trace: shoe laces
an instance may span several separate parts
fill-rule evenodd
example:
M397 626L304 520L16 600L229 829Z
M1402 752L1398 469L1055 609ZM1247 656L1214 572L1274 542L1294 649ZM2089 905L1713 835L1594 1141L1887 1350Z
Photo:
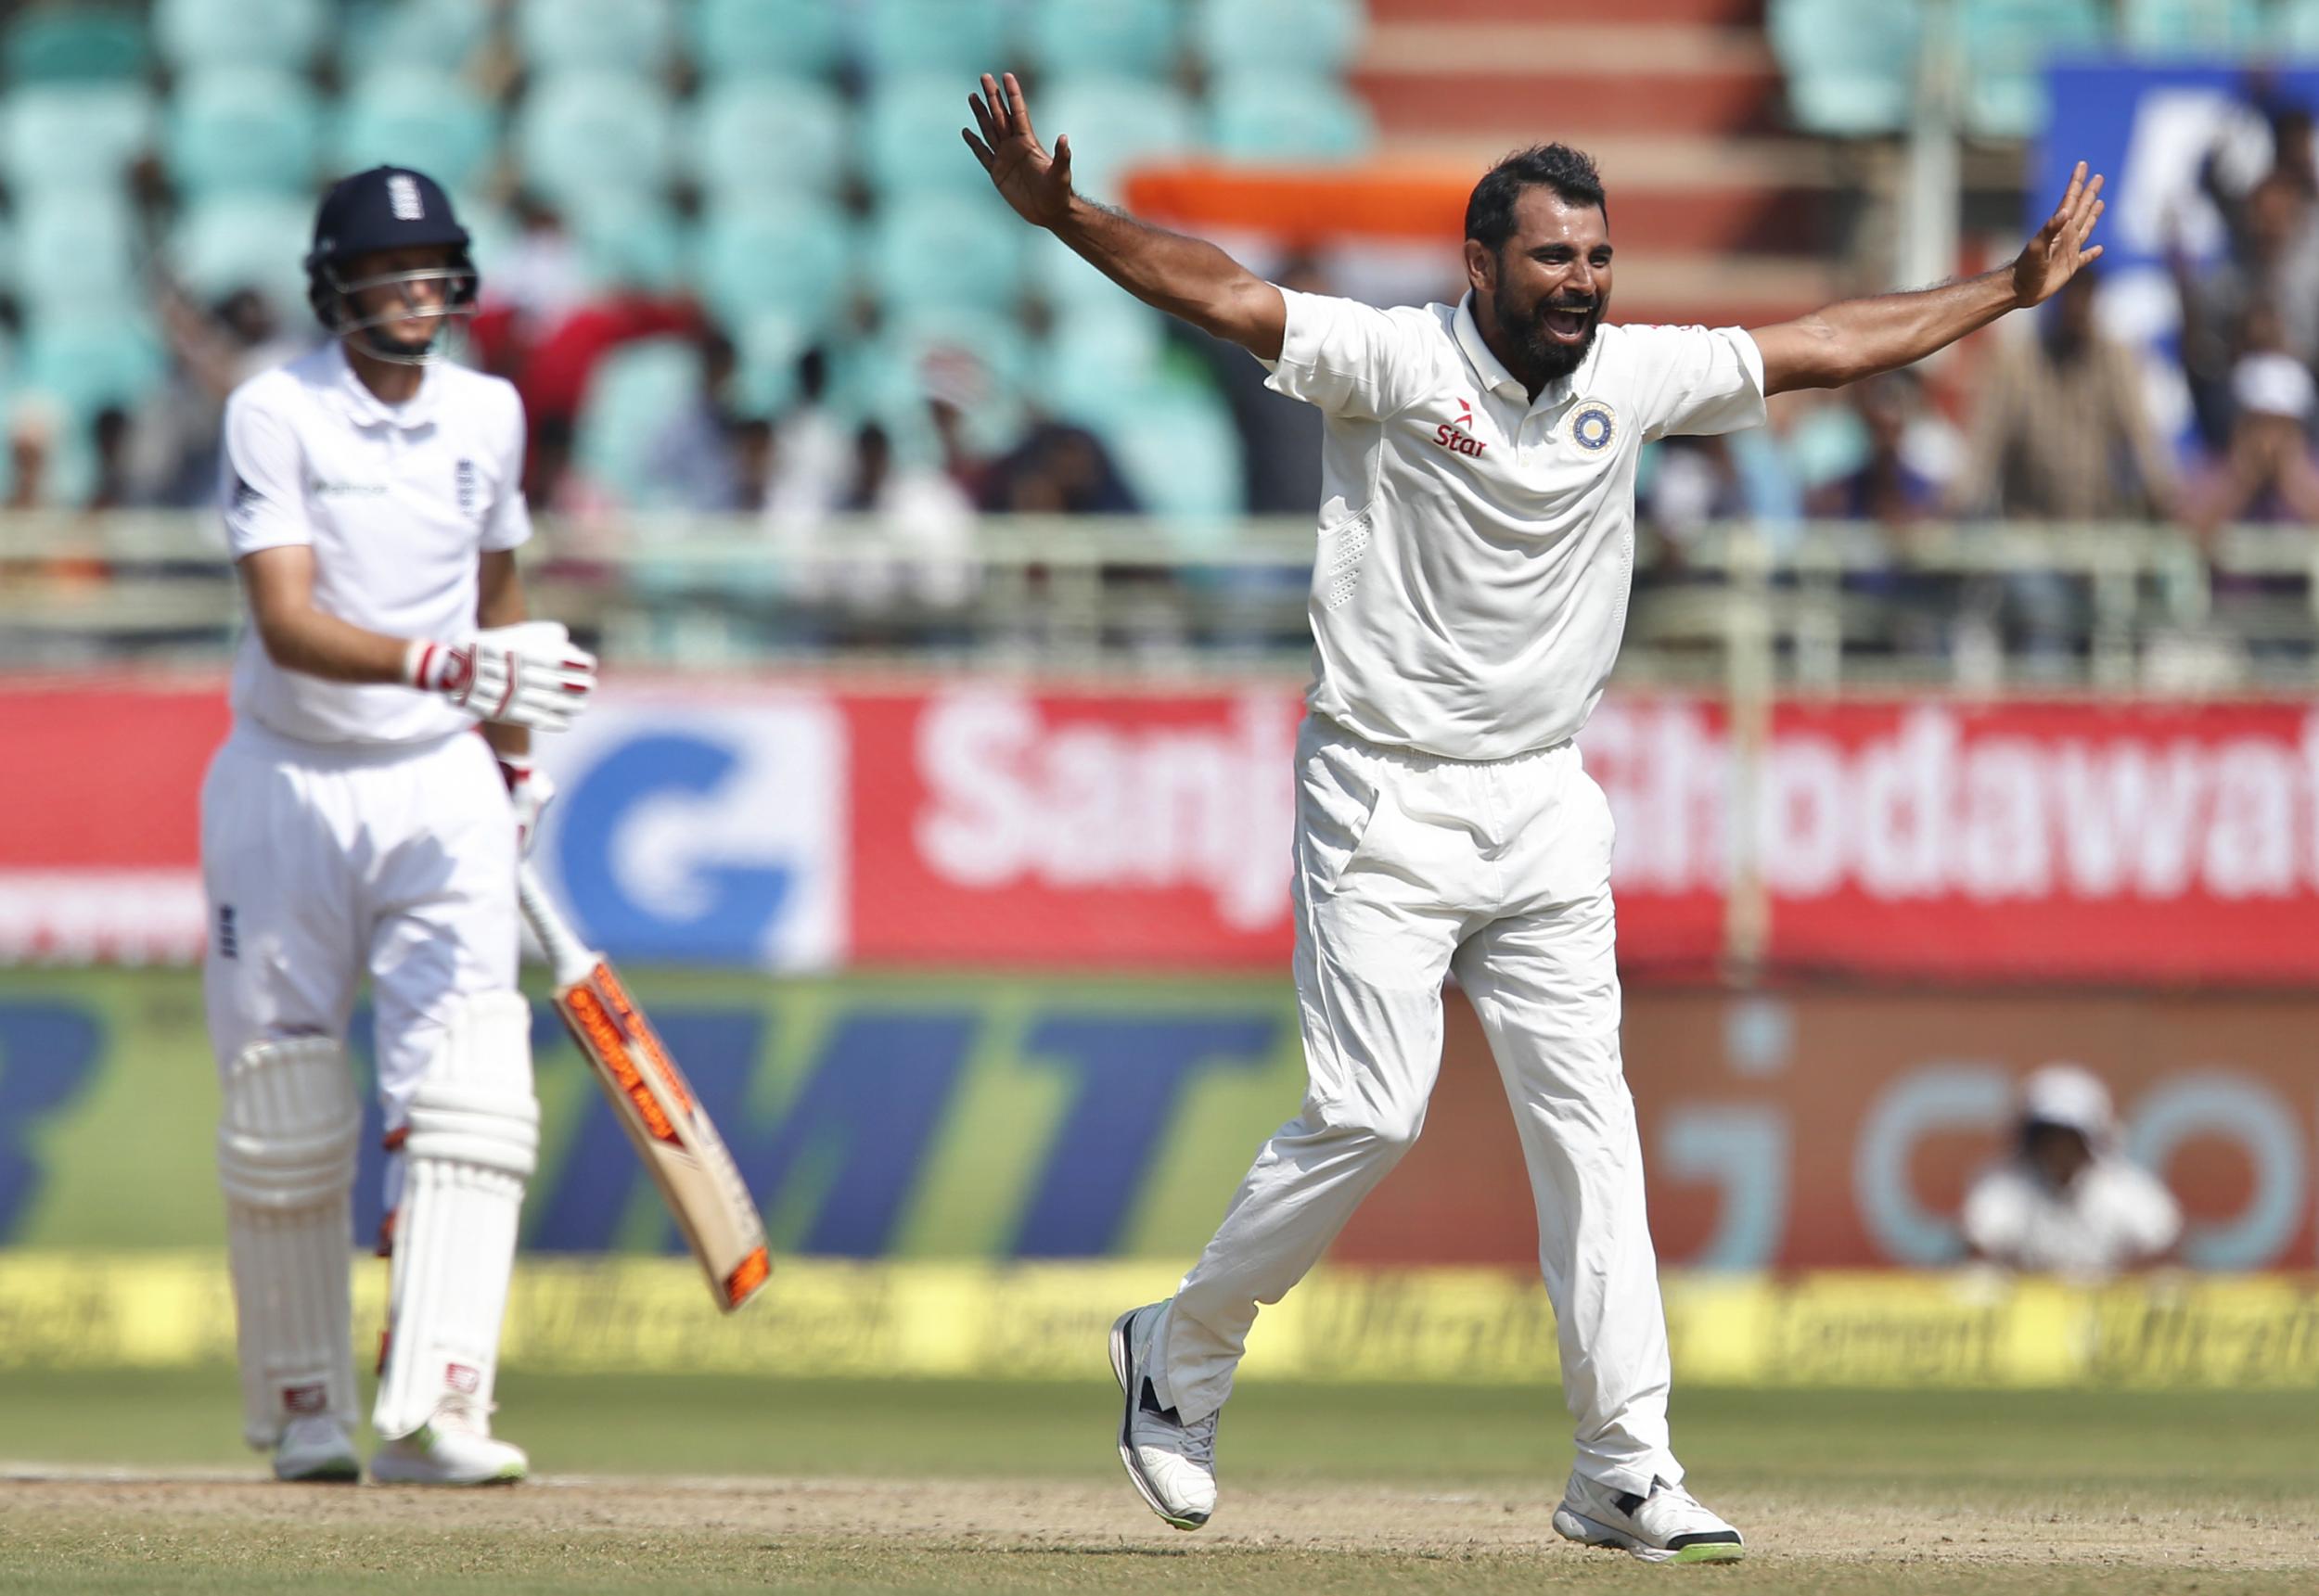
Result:
M455 1395L444 1398L437 1408L429 1426L435 1430L489 1438L488 1409L482 1408L470 1398Z

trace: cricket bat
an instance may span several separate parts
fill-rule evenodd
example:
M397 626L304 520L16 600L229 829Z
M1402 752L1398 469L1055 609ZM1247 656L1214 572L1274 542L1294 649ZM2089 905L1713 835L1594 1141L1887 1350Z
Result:
M677 1065L606 958L583 946L527 862L519 876L519 902L525 918L548 958L557 990L553 1001L691 1246L721 1309L734 1312L766 1284L771 1270L763 1226L745 1181Z

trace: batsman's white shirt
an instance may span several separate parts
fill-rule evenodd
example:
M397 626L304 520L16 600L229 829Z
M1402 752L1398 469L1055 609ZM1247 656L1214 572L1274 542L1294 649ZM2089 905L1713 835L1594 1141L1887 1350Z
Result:
M1380 310L1355 301L1286 290L1287 333L1268 386L1326 412L1319 546L1309 608L1317 655L1309 708L1369 742L1460 760L1496 760L1572 738L1597 703L1622 636L1634 559L1634 482L1640 444L1667 435L1721 433L1758 424L1765 418L1762 353L1744 329L1605 325L1576 372L1532 399L1482 342L1469 303Z
M404 405L386 404L359 381L336 341L243 383L225 406L220 492L231 554L237 560L268 547L310 543L315 552L315 607L359 627L393 636L462 641L476 632L478 553L512 549L529 539L531 525L520 484L524 429L520 400L505 380L442 363L428 366L419 392ZM251 628L239 642L232 685L234 714L284 736L318 744L427 742L470 728L475 719L436 696L399 685L339 683L276 667Z

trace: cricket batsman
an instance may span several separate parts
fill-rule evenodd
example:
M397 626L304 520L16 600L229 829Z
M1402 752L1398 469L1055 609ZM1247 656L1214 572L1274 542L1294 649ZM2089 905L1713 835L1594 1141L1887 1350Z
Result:
M350 1197L361 1117L343 1045L358 983L370 977L387 1147L391 1300L373 1421L382 1441L370 1470L379 1482L467 1485L521 1478L526 1454L490 1434L493 1374L521 1200L538 1141L526 1002L516 991L518 856L549 792L528 760L531 731L568 726L595 685L595 664L556 624L529 622L513 552L531 533L521 479L524 418L511 386L437 359L439 334L477 303L468 237L439 185L417 172L382 166L341 180L322 200L306 264L312 306L331 338L313 352L243 383L224 409L222 512L250 615L231 678L232 732L209 768L201 797L201 853L210 919L204 997L223 1088L217 1157L226 1203L247 1436L284 1480L354 1480Z
M1196 1529L1214 1511L1216 1425L1258 1308L1290 1291L1419 1133L1442 1050L1442 981L1454 973L1479 1015L1505 1086L1534 1192L1544 1280L1557 1317L1566 1401L1576 1422L1576 1464L1553 1523L1563 1537L1658 1561L1726 1561L1742 1555L1741 1534L1689 1494L1668 1436L1669 1359L1632 1101L1622 1075L1611 893L1612 815L1574 745L1611 670L1629 599L1639 446L1668 435L1721 433L1762 423L1770 394L1844 385L1921 359L2011 311L2043 302L2090 260L2103 180L2080 167L2053 218L2009 266L1946 287L1839 303L1796 321L1755 330L1608 325L1614 262L1604 188L1588 157L1556 144L1506 157L1471 191L1462 248L1467 290L1458 304L1385 310L1271 286L1207 243L1156 229L1074 193L1069 138L1043 148L1013 75L982 78L966 140L1003 198L1143 301L1244 347L1271 370L1270 386L1326 413L1318 545L1309 606L1317 662L1299 745L1293 876L1295 972L1310 1085L1300 1112L1264 1144L1211 1242L1172 1299L1121 1315L1109 1351L1125 1397L1119 1451L1139 1493L1171 1525Z

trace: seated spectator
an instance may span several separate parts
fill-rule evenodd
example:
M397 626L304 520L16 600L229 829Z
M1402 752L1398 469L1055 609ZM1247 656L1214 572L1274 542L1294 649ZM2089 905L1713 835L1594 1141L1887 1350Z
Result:
M2089 1071L2072 1065L2053 1065L2033 1072L2023 1084L2014 1154L1976 1180L1966 1199L1961 1220L1964 1237L1974 1255L2007 1268L2095 1280L2158 1261L2172 1249L2183 1227L2179 1207L2161 1182L2120 1153L2109 1092Z
M1823 517L1872 521L1888 528L1900 529L1931 518L1941 510L1941 487L1912 449L1910 433L1920 407L1921 390L1914 376L1897 371L1852 386L1847 395L1865 435L1866 459L1854 472L1813 489L1806 503L1811 513Z
M2172 472L2144 405L2142 377L2132 350L2099 331L2095 314L2100 277L2090 267L2072 278L2042 314L2032 336L2004 341L1979 386L1965 469L1949 495L1959 511L2015 517L2092 520L2163 516L2170 502Z
M973 560L974 507L942 470L899 460L887 428L872 421L856 431L851 479L833 508L839 519L771 517L775 534L797 556L790 590L810 605L843 613L832 621L833 640L854 644L891 644L896 624L906 624L909 610L953 610L971 597L979 573Z
M654 481L673 485L677 507L706 515L759 507L762 499L749 500L739 476L736 453L734 389L738 358L732 340L714 327L704 327L697 340L701 361L700 383L690 402L667 420L653 441L648 466Z
M2250 519L2319 525L2319 467L2313 462L2309 436L2316 392L2310 366L2285 349L2281 322L2263 306L2251 310L2246 327L2248 345L2231 369L2232 422L2223 459L2187 506L2189 522L2201 538L2210 540L2224 525Z
M1083 428L1053 418L1035 421L1025 438L990 467L983 485L982 508L1010 514L1134 514L1140 506L1100 439Z
M829 374L826 351L816 346L804 351L797 362L797 401L779 417L772 438L771 474L762 502L769 518L778 524L801 525L816 522L830 514L843 498L853 473L855 445L828 402Z
M2277 315L2274 341L2278 350L2308 366L2319 356L2319 223L2314 223L2313 203L2291 174L2274 170L2246 196L2243 249L2200 272L2192 267L2177 247L2171 258L2182 311L2181 356L2202 437L2210 450L2224 450L2231 435L2233 371L2237 357L2249 344L2248 323L2261 306L2271 306Z

